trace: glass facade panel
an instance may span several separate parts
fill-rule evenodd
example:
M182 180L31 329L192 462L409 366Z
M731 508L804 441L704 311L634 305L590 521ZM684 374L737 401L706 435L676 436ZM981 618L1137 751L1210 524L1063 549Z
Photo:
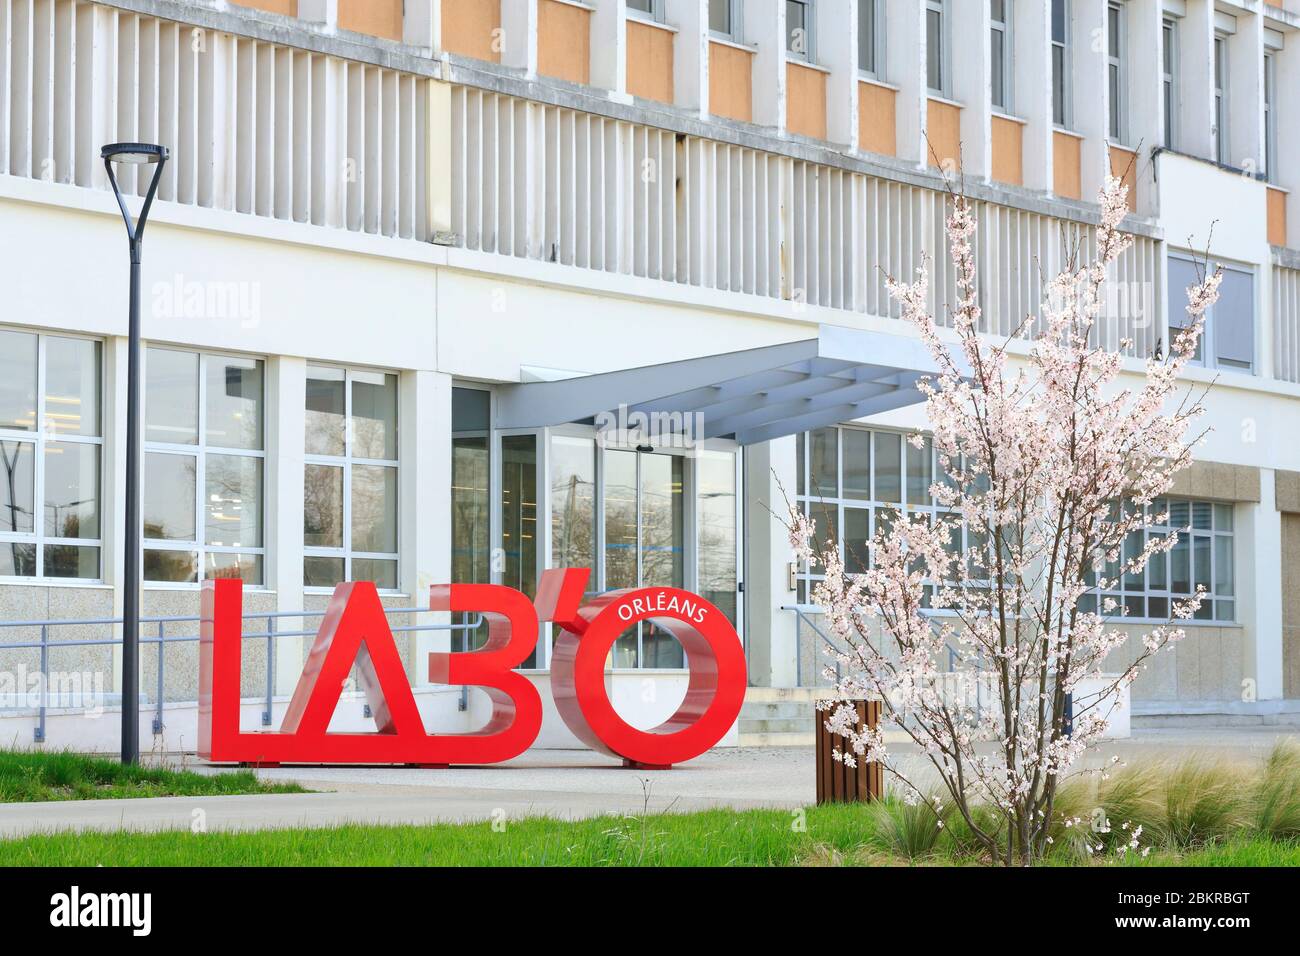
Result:
M198 443L199 401L199 355L196 353L149 347L146 351L145 372L145 440L151 443L181 445L194 445Z
M604 455L604 536L605 540L604 571L604 589L609 590L639 585L638 560L639 541L638 526L638 470L637 453L623 450L607 450ZM618 639L613 650L613 666L620 668L633 668L639 665L637 628L633 628Z
M205 512L205 544L212 546L230 548L262 548L262 515L263 461L257 458L211 454L206 457ZM245 566L255 566L261 562L248 561Z
M195 541L197 537L196 512L197 478L197 458L192 455L149 453L144 456L144 474L143 535L146 540Z
M552 525L551 534L551 568L575 567L596 569L595 535L596 495L595 443L591 439L557 436L551 440L550 483Z
M812 495L833 498L839 497L838 429L828 428L812 432L808 437L811 452L808 464L808 478Z
M307 454L331 456L342 456L345 452L346 412L346 373L342 369L310 367L306 387L306 400L305 423Z
M697 469L698 574L700 595L718 607L734 625L738 622L737 611L738 596L736 455L729 452L706 452L699 454Z
M344 544L343 528L344 524L344 471L342 467L308 464L305 468L304 497L304 521L305 541L306 547L342 548Z
M259 360L218 356L211 356L206 363L206 442L210 447L259 450L263 447L263 366Z
M100 446L92 444L60 442L46 442L44 448L44 522L46 537L68 539L98 539L101 533L99 495L100 475Z
M842 435L844 462L844 497L859 500L871 500L871 437L869 432L858 430L845 430ZM830 494L835 497L833 489Z
M304 506L304 536L311 587L330 587L342 581L373 580L381 589L394 590L400 586L399 549L397 375L383 372L314 366L308 368L305 449L307 455ZM453 455L453 502L456 479ZM325 579L331 574L339 575L332 582Z
M353 465L351 471L351 550L355 552L376 553L396 553L398 540L397 517L397 469L381 466Z
M877 11L878 0L858 0L858 54L860 71L873 75L878 74Z
M46 339L46 371L44 387L45 415L48 429L66 435L97 436L101 434L101 345L98 341L51 336Z
M33 533L35 529L35 443L24 441L0 441L0 532Z
M36 429L37 407L38 337L34 334L0 329L0 429L31 431Z
M452 454L452 579L454 583L488 583L490 568L489 535L489 458L487 437L453 437Z
M397 376L389 374L357 372L352 374L352 411L355 436L352 455L356 458L393 461L397 455Z
M902 501L902 436L897 434L876 432L874 436L875 462L875 500L898 503Z

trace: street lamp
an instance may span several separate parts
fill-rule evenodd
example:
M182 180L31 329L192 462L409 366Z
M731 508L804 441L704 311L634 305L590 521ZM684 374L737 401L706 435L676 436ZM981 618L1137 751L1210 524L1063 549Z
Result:
M165 146L137 143L119 143L103 146L101 155L127 229L130 255L130 281L125 502L125 540L123 622L121 759L123 764L138 764L139 758L139 618L141 544L140 539L140 481L141 463L139 447L140 387L140 276L142 240L148 217L169 152ZM115 175L114 164L154 166L154 172L139 217L133 222ZM163 647L159 645L160 665Z

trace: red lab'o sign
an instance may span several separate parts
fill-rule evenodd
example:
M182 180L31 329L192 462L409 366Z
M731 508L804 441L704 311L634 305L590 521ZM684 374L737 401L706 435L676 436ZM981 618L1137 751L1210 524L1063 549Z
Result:
M542 701L533 683L515 670L536 647L540 617L562 627L553 651L550 682L557 709L569 729L588 746L638 767L665 767L697 757L720 741L739 715L746 687L745 658L736 632L721 610L698 596L676 588L652 587L609 593L583 604L588 570L569 569L544 572L535 604L517 590L492 584L441 585L431 588L431 610L481 613L488 627L488 640L478 651L429 654L429 678L436 683L476 686L490 695L493 712L484 727L471 734L429 734L425 730L375 586L366 582L341 584L335 590L278 732L243 732L239 727L242 626L242 582L229 580L204 582L200 653L199 754L213 762L334 764L381 763L433 766L498 763L513 758L532 746L542 726ZM619 635L641 620L651 620L682 643L689 668L689 686L680 707L662 724L645 732L628 725L616 712L605 688L604 669L608 653ZM328 728L345 682L354 665L379 731L375 733L328 733Z

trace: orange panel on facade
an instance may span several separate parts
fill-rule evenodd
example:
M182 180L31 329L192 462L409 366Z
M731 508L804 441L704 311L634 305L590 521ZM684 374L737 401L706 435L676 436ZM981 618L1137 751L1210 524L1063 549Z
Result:
M500 62L501 16L499 0L442 0L441 28L442 34L442 49L448 52L476 59Z
M403 0L338 0L338 25L341 29L397 41L403 40Z
M991 117L992 177L996 181L1017 185L1023 185L1023 127L1020 122L996 115Z
M860 150L885 155L896 156L896 93L893 89L873 83L859 81L858 112L859 125L858 143Z
M1053 190L1057 195L1077 199L1081 199L1081 140L1074 136L1054 130L1053 137Z
M750 51L725 43L711 42L709 60L709 110L712 115L748 122L752 121L752 63L754 54Z
M961 108L951 103L930 99L927 105L927 135L928 141L926 149L928 163L954 173L962 168L960 121Z
M1137 156L1135 152L1111 145L1109 151L1111 175L1119 179L1128 187L1127 204L1130 211L1137 211Z
M588 84L590 80L590 10L559 0L539 0L538 13L538 74L578 84Z
M1287 246L1287 214L1286 207L1287 193L1280 189L1270 187L1267 191L1267 236L1270 245Z
M787 62L787 107L786 128L790 132L816 139L827 139L827 99L826 86L827 76L824 72L796 62Z
M627 24L627 92L634 96L669 103L673 102L674 93L673 76L673 50L674 32L657 25L629 17Z
M232 5L251 8L292 17L296 17L298 13L298 0L231 0Z

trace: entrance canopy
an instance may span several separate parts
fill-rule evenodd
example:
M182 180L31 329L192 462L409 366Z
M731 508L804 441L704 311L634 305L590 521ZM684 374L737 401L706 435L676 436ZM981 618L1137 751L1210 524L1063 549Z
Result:
M731 438L742 444L754 444L919 403L924 399L916 385L920 378L937 375L938 369L922 341L886 333L821 325L816 337L806 340L555 381L514 384L498 390L497 426L501 428L534 428L588 420L624 422L646 416L662 421L671 418L702 423L703 438Z

